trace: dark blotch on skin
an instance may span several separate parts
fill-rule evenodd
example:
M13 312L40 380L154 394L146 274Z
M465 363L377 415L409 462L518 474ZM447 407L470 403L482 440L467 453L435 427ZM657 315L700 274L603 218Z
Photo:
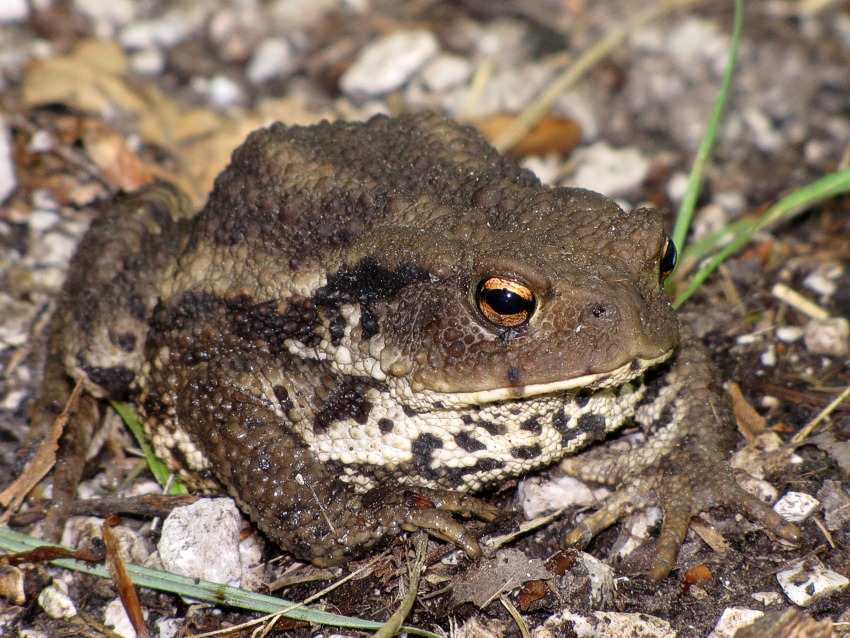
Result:
M412 442L412 447L413 463L418 473L424 477L432 479L439 479L443 474L443 468L432 469L431 466L433 450L442 448L443 443L440 439L433 435L428 433L423 433Z
M578 418L576 427L573 430L574 436L585 433L590 435L590 440L603 438L605 433L606 427L605 419L602 415L591 413L585 413Z
M462 432L454 436L454 439L457 445L462 449L470 453L481 450L486 449L486 445L466 432Z
M512 449L511 454L515 459L530 460L540 457L541 452L540 446L536 444L529 446L520 446Z
M474 465L469 467L447 468L443 468L440 475L441 483L451 488L457 488L465 484L467 478L471 475L481 474L499 470L505 468L505 463L499 460L490 458L479 459Z
M379 429L382 434L387 434L392 432L394 428L394 422L390 419L385 417L378 420L378 425Z
M521 377L521 373L519 368L515 366L511 366L508 370L507 374L507 378L510 383L514 384L518 382Z
M520 426L522 430L532 433L536 434L540 434L542 431L542 425L540 421L540 417L536 415L525 420Z
M285 412L291 409L293 405L292 401L287 390L284 386L280 385L276 385L273 387L273 391L281 407Z
M477 424L478 427L483 429L492 436L497 436L502 433L499 427L495 423L488 421L482 421Z
M350 377L337 378L337 385L330 390L325 401L315 416L315 425L317 433L324 431L334 422L347 419L351 419L360 424L365 424L372 408L372 403L366 399L366 392L377 384L373 380Z

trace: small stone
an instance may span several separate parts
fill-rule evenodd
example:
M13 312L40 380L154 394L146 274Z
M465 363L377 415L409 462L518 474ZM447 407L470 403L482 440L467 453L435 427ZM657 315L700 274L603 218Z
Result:
M0 23L18 23L26 21L29 17L30 13L29 3L25 0L3 0L0 4Z
M0 203L3 203L10 196L17 186L17 179L15 169L10 131L8 126L4 119L0 116Z
M150 47L138 51L132 54L130 58L131 67L134 72L145 75L157 75L163 71L165 64L165 59L161 50L156 47Z
M401 87L432 58L439 52L439 44L435 35L429 31L397 31L365 46L340 79L340 86L343 92L354 97L375 96L384 94Z
M269 38L262 41L257 47L246 69L246 75L250 83L256 86L273 79L284 78L291 74L295 66L295 59L293 50L288 40L281 38Z
M532 477L521 481L517 490L517 497L525 516L529 520L564 507L574 506L583 507L590 507L599 502L609 492L605 491L600 492L591 490L586 484L571 476L560 476L555 478L547 479L540 477Z
M70 618L77 615L77 611L73 602L68 595L67 588L63 582L54 580L52 585L45 588L39 593L38 602L42 609L51 617L56 619L63 618Z
M689 176L685 173L680 171L673 174L669 180L665 189L668 198L673 202L681 202L683 199L686 192L689 181Z
M807 607L819 600L842 591L847 587L850 582L846 577L834 571L828 569L816 558L812 557L793 565L790 569L777 573L776 577L786 596L795 604L802 607Z
M737 629L751 624L763 616L765 612L742 608L726 608L712 631L709 635L709 638L733 638Z
M136 3L131 0L75 0L74 4L77 10L89 19L97 36L103 38L112 38L118 28L131 22L135 16Z
M784 495L774 504L773 509L788 521L794 523L802 522L819 509L820 503L817 499L805 493L797 492L789 492Z
M812 273L804 278L803 283L804 286L826 298L828 298L835 294L837 290L837 286L836 282L829 279L818 273Z
M422 74L422 81L429 90L436 92L443 92L465 83L472 74L472 64L466 59L456 55L446 54L440 54L424 67Z
M202 26L207 18L207 11L200 6L195 10L172 10L155 19L134 21L121 30L119 40L124 49L131 50L147 49L157 47L171 48L188 38L195 30Z
M824 512L824 519L827 529L834 532L846 526L850 520L850 500L839 481L825 480L817 495L821 502Z
M781 598L779 592L757 592L750 594L754 599L762 604L762 605L767 606L771 605Z
M174 509L164 521L161 537L158 545L159 555L166 570L193 578L199 578L213 582L240 585L241 563L239 551L240 534L242 523L240 514L232 498L201 499L190 505Z
M536 628L531 634L533 638L555 638L556 636L573 635L585 638L621 638L625 636L639 636L643 638L675 638L676 633L667 621L647 614L597 611L585 616L565 610L548 618L542 626Z
M243 93L241 87L235 82L226 76L221 74L216 74L210 79L208 87L208 96L213 105L218 108L225 108L242 103L243 99Z
M804 329L799 326L781 326L776 329L775 333L778 340L787 343L793 343L803 338L804 334Z
M174 618L162 618L154 622L159 638L177 638L180 634L185 620Z
M843 317L831 317L824 319L813 319L805 326L805 344L808 351L814 354L821 354L836 357L846 356L850 350L850 321Z
M616 149L604 142L599 142L590 146L577 150L573 156L578 168L568 184L606 194L609 198L625 195L637 189L645 180L649 172L650 164L647 158L636 148L632 147Z
M104 609L104 625L111 628L114 633L125 638L137 638L137 633L132 624L120 599L116 598L108 603Z

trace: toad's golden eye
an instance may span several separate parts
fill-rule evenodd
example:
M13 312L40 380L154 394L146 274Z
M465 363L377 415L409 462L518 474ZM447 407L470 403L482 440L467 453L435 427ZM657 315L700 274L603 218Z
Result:
M675 268L677 261L677 250L671 238L667 237L659 264L660 281L665 281Z
M476 301L481 312L488 321L501 328L517 328L528 322L536 308L536 299L529 287L522 283L501 277L495 276L483 280L478 286L476 293Z

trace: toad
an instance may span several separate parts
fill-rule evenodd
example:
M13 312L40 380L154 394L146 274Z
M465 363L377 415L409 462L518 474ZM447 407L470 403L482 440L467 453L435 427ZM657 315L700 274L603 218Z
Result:
M480 545L457 515L493 519L500 510L471 495L559 462L567 473L616 486L617 490L566 539L581 544L635 510L659 504L664 516L651 577L659 580L672 569L692 515L719 505L739 511L783 539L797 540L800 531L736 484L726 459L734 441L730 412L704 349L679 322L662 286L675 264L675 250L655 210L624 211L609 198L583 189L543 187L534 175L498 153L474 130L428 113L301 127L278 124L251 134L218 179L206 205L196 216L179 190L161 182L117 199L86 235L74 260L53 321L44 390L33 417L36 428L52 420L65 404L73 381L86 391L70 431L90 429L107 397L135 403L156 453L194 489L226 490L269 537L297 557L325 565L347 561L405 530L423 529L478 556ZM576 454L630 422L642 428L646 441L626 453L598 444L590 453ZM61 452L69 459L81 451L68 441Z

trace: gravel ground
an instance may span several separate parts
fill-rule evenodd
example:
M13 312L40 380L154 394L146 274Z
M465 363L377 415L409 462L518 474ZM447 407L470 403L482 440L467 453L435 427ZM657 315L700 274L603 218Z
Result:
M45 321L76 243L103 201L115 192L167 175L189 191L199 206L215 176L246 132L275 120L295 123L432 109L479 127L492 139L558 81L584 51L640 18L634 3L538 0L517 3L498 1L241 0L237 2L97 0L3 0L0 4L0 448L0 486L8 483L19 470L17 455L39 373ZM629 207L651 203L673 217L727 62L732 16L729 6L695 2L692 7L657 15L629 29L627 37L555 99L536 136L528 136L513 151L547 182L593 188ZM846 198L829 201L764 233L724 266L684 308L714 351L726 378L739 384L743 399L766 419L767 432L756 443L768 447L789 439L850 384L846 318L850 316L850 209ZM785 194L848 163L850 148L850 8L840 1L748 1L737 75L697 213L694 240L762 210ZM708 636L727 607L767 612L796 606L775 576L807 557L807 568L849 577L847 503L850 409L839 407L823 432L764 472L756 487L817 497L819 509L801 524L806 538L801 549L783 548L745 522L729 520L720 512L702 518L724 537L727 551L718 554L695 532L688 537L677 571L656 589L638 577L647 552L639 550L615 565L617 588L603 603L588 596L578 576L562 578L557 588L524 607L523 617L536 636L573 634L544 633L544 621L565 608L587 619L595 612L640 612L669 624L634 635ZM406 545L399 541L375 568L325 597L320 607L384 621L397 605ZM444 595L417 604L408 623L449 635L520 635L516 623L498 602L481 609L469 601L452 608ZM249 617L229 610L197 609L166 595L142 593L153 635L221 628ZM52 615L30 597L23 605L0 602L0 634L27 627L35 635L102 635L78 616ZM52 571L54 588L99 622L116 623L113 585ZM115 455L125 436L118 427L110 455L93 459L91 493L111 489L134 460ZM808 615L850 628L850 594L840 589L808 604ZM573 520L568 516L518 545L529 557L548 558ZM436 591L457 574L457 566L437 563L422 588ZM127 520L127 532L140 547L139 561L149 555L148 522ZM601 559L618 543L616 528L598 538L588 550ZM789 296L776 296L777 283L820 308L830 320L818 319ZM281 595L301 601L328 583L292 585ZM279 635L314 636L318 630L296 623L278 626ZM292 564L278 559L255 580L269 582ZM752 471L754 456L742 456L739 462ZM96 472L108 459L112 473ZM522 607L517 591L507 597Z

